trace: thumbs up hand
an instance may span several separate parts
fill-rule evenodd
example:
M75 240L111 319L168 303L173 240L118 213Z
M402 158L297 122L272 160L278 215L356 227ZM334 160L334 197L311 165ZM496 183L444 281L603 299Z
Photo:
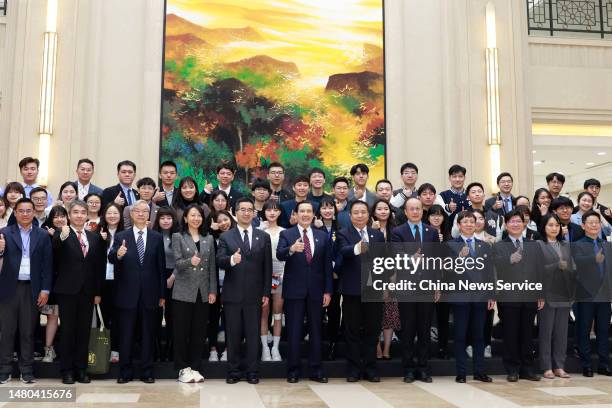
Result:
M323 226L324 224L320 217L316 217L314 220L314 226L318 228L324 227Z
M449 206L449 210L453 213L455 212L457 208L457 204L455 203L453 198L451 198L451 200L448 206Z
M157 203L165 199L165 192L161 191L159 191L159 188L156 188L152 200Z
M291 252L296 253L296 252L300 252L300 253L304 251L304 244L302 238L298 238L295 242L290 248Z
M603 250L601 247L595 258L597 263L601 263L604 262L605 258L604 253L603 255Z
M123 206L125 204L125 200L121 195L121 191L116 197L114 200L114 203L120 206Z
M494 208L495 209L497 210L502 208L503 206L503 202L500 196L498 195L495 203Z
M236 252L232 255L232 258L234 265L237 265L241 263L241 250L239 247Z
M65 225L61 228L60 239L63 241L68 238L70 230L70 227L67 225Z
M122 259L124 255L125 255L127 251L126 242L127 241L123 240L122 243L117 252L117 255L118 259Z
M4 252L6 246L6 242L3 234L0 234L0 252Z
M466 246L465 244L459 253L459 256L462 257L467 257L469 253L469 248L466 243Z
M195 253L191 259L191 263L194 267L199 265L201 261L201 257L200 259Z
M207 181L205 179L205 190L208 194L212 193L213 189L213 185Z

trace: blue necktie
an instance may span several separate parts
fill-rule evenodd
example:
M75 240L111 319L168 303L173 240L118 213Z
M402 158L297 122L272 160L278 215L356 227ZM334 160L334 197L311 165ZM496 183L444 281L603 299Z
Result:
M603 278L604 274L604 266L603 262L601 263L596 263L597 265L600 277L601 278ZM594 252L596 256L599 252L601 247L598 245L598 241L596 240L594 240Z
M466 241L467 245L468 245L469 251L471 257L476 257L476 253L474 248L473 245L473 240L472 238L468 238Z
M143 231L138 231L139 236L137 242L137 249L139 257L140 264L142 265L144 259L145 249L143 237Z
M133 204L131 196L131 191L130 189L126 189L125 192L126 198L126 202L127 200L128 205L132 205Z

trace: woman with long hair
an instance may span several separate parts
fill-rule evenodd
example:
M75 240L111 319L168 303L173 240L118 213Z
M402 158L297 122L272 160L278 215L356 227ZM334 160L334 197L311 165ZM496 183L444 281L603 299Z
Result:
M174 198L172 207L175 209L177 218L181 227L184 219L183 214L186 208L191 204L197 204L202 208L206 218L210 213L210 208L206 203L202 203L197 183L192 177L186 176L180 180L178 188L178 196Z
M550 212L550 206L552 202L552 196L549 191L545 188L540 188L535 191L531 209L531 218L539 229L541 219L545 215Z

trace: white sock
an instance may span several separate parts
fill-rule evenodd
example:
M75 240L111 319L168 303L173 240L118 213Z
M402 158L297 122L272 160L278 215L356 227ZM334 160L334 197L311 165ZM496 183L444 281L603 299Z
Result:
M273 348L278 350L281 337L279 336L273 336Z
M260 338L261 338L261 342L263 347L268 347L267 340L267 335L261 335Z

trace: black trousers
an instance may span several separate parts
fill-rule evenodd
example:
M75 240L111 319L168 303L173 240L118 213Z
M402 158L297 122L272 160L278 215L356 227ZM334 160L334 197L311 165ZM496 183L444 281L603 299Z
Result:
M174 336L174 359L175 369L180 370L190 366L194 370L199 370L201 365L206 336L206 330L208 322L209 305L203 301L200 291L199 290L195 303L173 300L173 306L174 320L173 324Z
M378 339L381 331L382 319L382 303L367 302L361 303L361 296L357 296L343 295L343 302L345 333L347 348L346 354L349 374L359 374L363 367L369 374L373 374L376 370L376 351Z
M119 351L119 326L117 313L114 305L115 287L115 280L105 280L103 284L102 297L100 305L101 312L104 320L105 327L110 330L111 338L111 351Z
M399 302L398 305L400 314L401 328L402 363L405 370L411 370L416 367L420 369L426 369L429 357L430 337L430 331L434 307L434 303L416 302ZM416 348L414 339L416 335L417 339ZM415 366L415 356L417 361Z
M438 349L441 350L447 351L448 346L449 334L449 320L451 308L449 303L445 302L439 302L435 304L435 305L438 339L437 341Z
M56 294L59 309L60 329L59 349L60 353L60 367L62 373L72 372L74 370L86 370L88 362L88 349L93 310L94 306L93 297L82 292L75 295Z
M219 348L217 339L221 323L225 321L222 302L220 298L221 295L218 295L216 301L209 306L209 318L207 331L208 335L208 344L209 348L215 347L216 351L220 351Z
M341 294L337 292L338 279L334 279L334 293L332 294L330 304L327 306L326 311L328 320L327 321L328 341L331 343L336 343L338 340L338 335L340 330L341 324Z
M309 345L308 362L311 376L322 376L321 365L322 300L322 295L315 298L308 297L304 299L284 299L284 311L286 319L286 328L288 345L287 362L287 367L288 375L299 375L300 371L300 350L303 338L304 318L307 317L308 324L307 328L309 335Z
M117 313L119 317L119 324L120 336L119 340L120 366L120 375L129 378L133 378L134 372L132 353L133 344L136 337L136 333L140 331L140 362L142 371L141 376L146 377L153 376L154 345L156 340L157 314L158 312L157 307L153 308L145 308L140 299L137 304L137 308L129 309L117 308Z
M243 337L246 339L246 346L247 350L246 354L245 365L247 374L257 374L258 369L260 338L261 303L244 304L240 303L224 303L226 331L226 345L228 353L228 361L229 363L228 376L235 377L242 377L242 372L240 367L241 359L240 349Z
M537 310L534 302L526 303L499 304L503 311L502 325L503 329L503 360L505 368L508 374L512 374L529 373L533 364L533 338L532 334L533 330L534 320Z

